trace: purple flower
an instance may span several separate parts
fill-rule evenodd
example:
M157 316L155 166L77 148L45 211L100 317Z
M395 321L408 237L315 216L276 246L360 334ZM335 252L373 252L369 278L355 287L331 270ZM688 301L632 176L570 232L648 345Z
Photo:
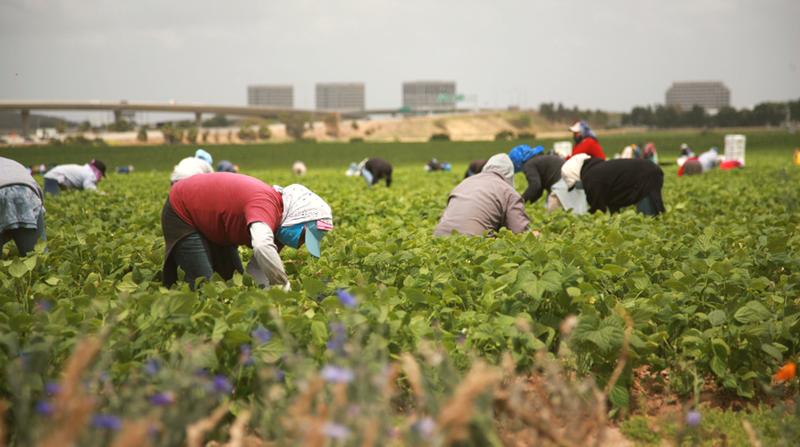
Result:
M36 403L35 407L35 411L39 414L45 416L49 416L53 414L54 409L52 404L47 401L41 400Z
M51 310L52 308L52 304L49 300L41 299L43 300L38 300L36 303L35 308L37 312L45 313Z
M220 394L230 394L232 390L232 385L228 378L223 375L217 375L213 378L212 385L214 391Z
M347 438L350 434L350 430L346 427L340 424L329 422L323 426L323 432L327 437L335 439L343 439Z
M60 393L61 391L61 387L60 383L56 382L49 382L45 384L45 393L49 396L55 395Z
M424 438L429 438L433 435L436 428L436 423L430 417L426 417L413 424L412 429Z
M357 305L357 301L355 297L343 289L337 289L336 293L342 305L348 308L355 308Z
M158 406L169 406L175 402L175 397L174 393L170 392L163 392L152 395L149 400L151 405Z
M240 351L239 362L244 365L251 365L255 362L252 357L252 351L250 345L246 344L242 344L240 347Z
M278 368L275 372L275 379L280 382L284 382L285 378L285 373L283 370L279 369Z
M262 326L260 326L251 332L251 336L261 344L267 343L272 337L272 333L267 329Z
M92 417L91 424L94 428L106 429L111 430L119 430L122 424L121 420L117 417L112 415L102 414L97 414Z
M324 380L330 383L348 383L352 382L354 378L354 374L352 370L345 368L340 367L333 365L326 365L321 371L321 375Z
M328 349L335 352L339 354L343 354L344 352L343 348L345 343L347 339L346 334L346 330L342 324L336 323L332 323L330 326L330 330L332 334L331 338L326 345Z
M148 359L145 363L143 368L145 372L149 375L153 375L157 374L160 369L160 366L157 360L153 359Z
M110 378L110 376L108 372L106 371L101 371L99 375L99 380L104 383L105 383L109 382Z
M687 413L686 418L686 422L687 426L694 427L698 426L699 425L701 420L701 413L695 410L692 410Z

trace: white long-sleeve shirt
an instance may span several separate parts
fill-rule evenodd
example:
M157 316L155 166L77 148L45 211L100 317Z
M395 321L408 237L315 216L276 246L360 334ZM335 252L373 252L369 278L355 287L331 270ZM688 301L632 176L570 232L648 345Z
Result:
M97 179L94 171L89 164L82 165L74 164L66 164L64 165L59 165L53 168L44 175L44 178L56 180L59 184L68 188L81 189L96 190Z
M702 153L698 156L698 160L702 167L703 172L713 169L717 165L718 152L712 149Z
M188 157L181 160L178 165L176 165L170 177L170 181L173 183L179 181L197 174L209 173L213 172L213 169L209 163L199 158L193 157Z
M289 282L281 259L278 253L277 247L274 241L274 233L268 225L262 222L253 222L249 228L254 255L247 268L247 272L253 276L257 283L266 287L270 285L282 286L284 290L290 290Z

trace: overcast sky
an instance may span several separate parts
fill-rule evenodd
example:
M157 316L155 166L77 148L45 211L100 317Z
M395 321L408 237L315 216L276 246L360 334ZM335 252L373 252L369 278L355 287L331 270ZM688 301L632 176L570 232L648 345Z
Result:
M800 0L605 0L601 1L525 0L227 0L0 0L0 99L107 99L245 104L248 83L287 83L295 86L295 107L313 108L315 82L365 82L367 108L400 107L403 80L455 80L458 91L472 99L463 106L535 106L546 101L625 112L637 104L663 103L665 90L675 80L721 80L731 89L733 106L748 107L764 100L800 99Z

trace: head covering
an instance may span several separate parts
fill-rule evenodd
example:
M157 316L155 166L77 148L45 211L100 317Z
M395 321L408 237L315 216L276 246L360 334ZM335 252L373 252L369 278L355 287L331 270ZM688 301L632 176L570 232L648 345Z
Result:
M275 187L282 195L284 207L280 227L290 227L300 224L305 224L305 243L309 253L316 257L320 257L320 241L326 232L333 229L332 214L331 208L324 200L304 186L297 184L293 184L283 188Z
M96 171L100 173L100 177L104 177L105 175L106 170L106 166L102 161L93 159L89 163ZM99 181L99 176L98 179Z
M492 172L499 173L509 185L514 186L514 166L509 156L503 153L499 153L491 157L484 166L481 172L483 173Z
M543 146L539 146L532 148L529 146L524 144L514 147L508 154L513 164L514 172L518 172L521 170L524 163L534 156L544 152Z
M649 142L645 145L644 152L644 157L648 157L656 153L656 148L654 143L650 142Z
M572 125L569 129L572 132L579 135L575 139L577 143L588 137L592 138L596 140L597 138L593 131L591 129L586 121L580 120Z
M210 153L209 153L203 149L197 149L196 153L195 154L195 158L197 158L201 159L205 161L210 165L213 165L213 159Z
M568 189L571 189L580 179L581 170L585 161L592 157L584 153L580 153L573 156L562 165L561 171L561 175L566 184Z

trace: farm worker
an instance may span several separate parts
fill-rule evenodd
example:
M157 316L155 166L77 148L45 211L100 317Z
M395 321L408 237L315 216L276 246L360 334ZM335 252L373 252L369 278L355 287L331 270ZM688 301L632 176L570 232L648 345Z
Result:
M237 246L244 245L253 247L253 257L246 269L258 284L280 286L285 290L291 290L279 253L283 246L297 248L304 244L313 256L320 257L320 242L324 235L333 228L331 208L325 201L302 185L293 184L283 188L269 185L253 177L232 173L213 173L194 176L176 183L171 189L162 211L161 220L165 243L165 259L163 269L163 283L169 287L177 281L177 267L181 267L190 286L199 277L210 278L215 271L224 279L230 279L235 271L243 272Z
M486 231L493 232L504 226L514 233L519 233L528 230L530 220L525 212L523 199L514 188L514 166L507 154L496 154L488 160L481 173L465 179L451 191L446 208L434 232L434 236L446 236L455 232L468 235L483 235Z
M710 149L700 154L699 156L687 158L679 168L678 172L678 176L688 175L695 175L704 173L716 167L719 162L719 155L715 146Z
M686 143L682 143L680 147L680 155L676 161L676 162L679 167L683 165L688 159L696 157L691 148Z
M575 145L573 148L571 156L583 153L587 154L593 157L605 160L606 158L596 136L589 126L585 121L581 120L573 124L569 129L573 134Z
M307 172L307 168L305 164L301 161L295 161L292 166L292 171L294 175L298 176L302 176L306 174Z
M373 157L364 161L360 172L369 187L379 182L379 180L384 179L387 187L391 187L393 167L389 162L381 158Z
M13 160L0 157L0 255L2 255L2 249L6 242L13 239L20 255L24 256L34 248L38 239L45 240L45 231L43 198L43 193L38 184L30 174L28 168Z
M440 171L450 171L452 167L450 163L446 162L438 162L437 158L433 158L425 165L424 169L429 172Z
M92 160L88 163L83 165L73 164L67 164L55 166L44 175L44 184L45 192L54 195L58 195L61 189L78 189L96 191L97 189L96 184L105 176L106 166L102 161L96 160Z
M580 181L589 205L589 212L604 211L615 213L630 205L637 205L637 210L643 214L655 216L665 211L661 191L663 184L663 173L659 166L643 159L621 159L606 161L591 157L586 154L580 154L573 157L562 166L562 176L568 189L575 188Z
M655 144L649 141L645 146L643 156L644 159L652 162L658 165L658 157L656 149Z
M474 160L469 164L466 172L464 178L467 178L473 175L480 173L487 162L487 160Z
M213 158L208 152L202 149L197 149L193 157L187 157L181 160L174 168L170 178L171 183L174 184L179 181L198 174L205 174L213 172L212 163L213 165Z
M547 190L549 194L553 185L561 179L561 167L565 161L557 155L543 155L544 148L541 145L535 148L525 145L521 145L514 148L509 152L509 156L514 165L515 172L523 171L529 184L522 195L523 200L527 202L536 202L542 195L544 190Z
M625 147L621 153L618 158L625 159L630 159L634 158L634 149L633 145L629 145Z
M234 164L228 160L221 160L218 164L216 168L216 172L220 172L239 173L239 166Z

